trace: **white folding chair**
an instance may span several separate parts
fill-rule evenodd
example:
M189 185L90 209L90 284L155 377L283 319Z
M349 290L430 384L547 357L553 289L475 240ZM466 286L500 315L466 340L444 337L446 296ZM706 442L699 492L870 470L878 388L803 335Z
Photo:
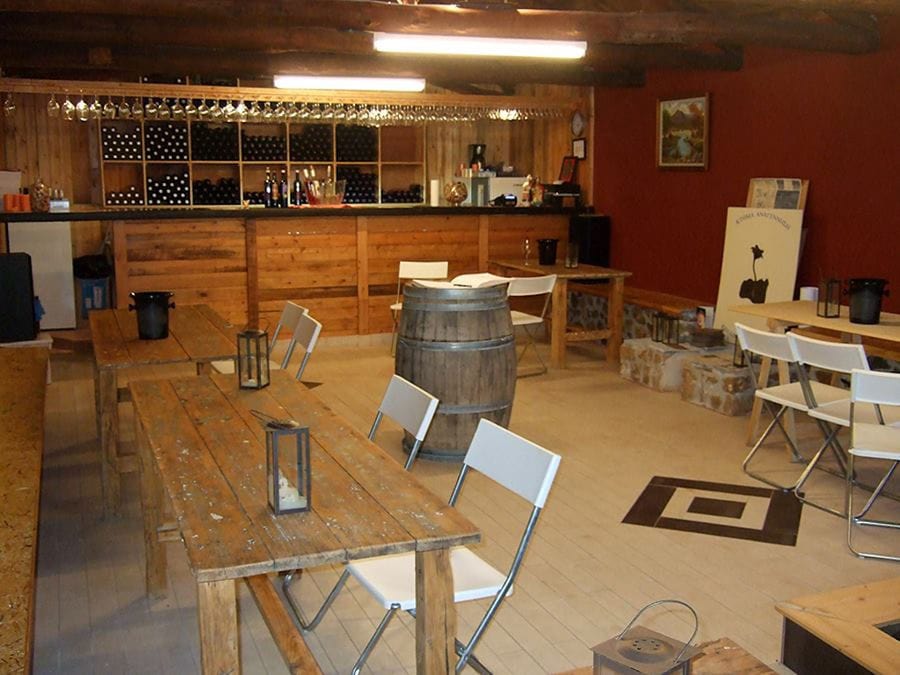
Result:
M402 309L402 287L404 282L413 279L442 280L448 277L449 261L400 261L399 265L397 291L395 301L390 307L393 324L392 333L391 354L395 352L399 316Z
M283 309L269 343L270 355L276 350L278 336L285 330L290 331L290 336L286 345L285 354L280 362L270 359L269 364L270 370L286 368L288 360L296 339L296 333L295 328L300 316L306 313L308 309L288 300ZM232 375L235 371L235 365L234 360L212 362L212 367L218 372Z
M532 328L543 324L549 307L557 276L553 275L535 277L519 277L509 278L508 297L514 297L535 296L544 295L545 299L540 315L531 314L516 310L511 310L511 317L513 328L522 327L526 337L526 342L517 359L520 363L529 347L532 347L542 368L536 374L546 373L548 369L540 355Z
M393 375L386 390L367 438L373 441L382 418L386 415L398 423L415 438L404 467L407 471L411 468L431 423L438 406L439 400L426 391L397 375Z
M759 437L742 463L742 470L748 475L773 487L783 490L793 490L803 475L802 472L797 482L789 485L780 484L750 469L750 463L773 429L777 426L789 444L794 462L804 461L793 439L782 424L782 417L789 410L808 412L809 408L802 383L798 381L770 386L759 382L759 369L754 369L755 356L781 361L790 365L796 363L787 335L761 331L739 323L735 323L735 329L738 341L745 354L755 388L754 394L772 416L772 420ZM816 399L821 402L833 401L845 394L836 394L833 387L815 382L809 384L814 390Z
M808 415L816 421L823 433L825 440L806 467L794 488L798 498L805 503L838 516L845 516L844 512L810 500L803 493L804 486L827 448L831 449L840 469L840 476L844 479L847 469L846 456L837 436L840 428L850 428L850 390L821 382L810 377L808 369L813 368L848 375L854 370L870 370L863 345L820 340L790 333L788 339L794 360L798 363L800 380L808 407ZM872 407L868 405L868 418L874 420L875 415Z
M854 526L900 529L900 522L864 518L883 492L900 462L900 422L889 423L884 419L889 408L900 420L900 374L854 370L851 376L851 446L849 450L849 462L846 486L846 504L848 519L847 544L851 551L860 558L870 558L891 561L900 561L900 557L883 553L865 552L854 548L852 541ZM859 513L853 512L854 460L857 457L890 462L886 473L874 489L871 496ZM862 420L858 415L863 405L867 408ZM869 407L875 414L875 420L870 420Z
M478 425L449 500L451 506L455 505L468 472L474 469L532 503L533 507L509 570L505 575L485 562L468 548L458 547L451 550L450 557L454 587L454 602L494 597L488 608L466 645L456 639L456 650L459 657L455 672L459 672L469 665L480 672L489 672L472 652L506 596L512 592L515 579L558 468L561 457L483 418ZM386 609L385 615L354 666L352 673L358 674L398 609L414 613L416 608L415 552L410 552L349 562L322 606L309 622L298 611L298 619L305 630L314 630L351 575Z
M296 380L300 381L306 367L312 352L314 350L322 328L322 324L313 318L307 312L298 319L294 333L294 343L286 354L284 362L286 368L296 347L300 347L304 352L301 363L296 374Z

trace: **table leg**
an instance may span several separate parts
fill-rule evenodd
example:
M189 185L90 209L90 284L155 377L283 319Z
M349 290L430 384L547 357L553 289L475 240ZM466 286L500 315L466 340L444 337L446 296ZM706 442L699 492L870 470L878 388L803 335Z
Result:
M456 613L454 602L453 583L449 548L429 551L417 551L415 555L416 565L416 649L417 671L418 675L444 675L455 672L456 657L455 653Z
M159 530L162 519L162 489L156 469L155 464L143 426L136 420L135 428L139 462L141 499L143 516L145 552L145 581L147 594L157 597L165 595L166 587L166 568L167 564L165 544L159 540Z
M97 391L98 421L100 442L101 480L104 510L107 515L117 513L120 505L120 483L118 467L118 400L116 371L112 369L100 369L96 371L98 392Z
M557 278L552 294L551 327L551 365L555 368L566 368L566 348L567 308L568 301L567 290L568 279Z
M610 289L608 311L608 327L610 334L607 340L607 361L617 366L620 359L620 350L623 339L624 287L625 281L623 277L610 279Z
M757 432L762 410L762 400L754 396L753 404L749 420L748 429L748 434L746 442L747 446L751 446L755 443L757 436ZM767 386L771 368L771 358L767 357L763 357L760 362L760 366L756 384L757 389Z
M236 591L236 580L230 579L221 581L201 582L197 584L198 592L198 610L202 671L204 675L240 674L239 638Z

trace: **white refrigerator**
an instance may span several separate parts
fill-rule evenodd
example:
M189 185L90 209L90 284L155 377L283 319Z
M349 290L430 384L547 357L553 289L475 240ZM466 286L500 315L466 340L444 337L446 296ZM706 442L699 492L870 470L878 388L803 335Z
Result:
M45 313L40 323L42 330L75 328L76 324L71 227L70 221L52 222L30 222L8 223L8 251L13 252L25 252L31 256L34 292L39 298Z

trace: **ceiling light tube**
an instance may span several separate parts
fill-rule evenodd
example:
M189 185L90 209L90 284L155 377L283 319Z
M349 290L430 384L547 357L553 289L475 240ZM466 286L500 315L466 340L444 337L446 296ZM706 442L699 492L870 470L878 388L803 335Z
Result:
M274 87L284 89L331 90L415 92L420 92L424 90L426 82L421 78L377 77L347 77L325 76L275 75L274 80Z
M562 59L579 59L584 57L587 47L586 41L572 41L506 38L402 34L375 32L373 42L375 50L383 52L418 54L438 54L445 55L515 57Z

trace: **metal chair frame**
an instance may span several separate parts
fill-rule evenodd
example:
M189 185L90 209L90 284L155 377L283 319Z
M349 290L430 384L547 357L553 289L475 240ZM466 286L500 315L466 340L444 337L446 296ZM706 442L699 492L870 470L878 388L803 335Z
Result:
M539 315L530 314L523 312L512 311L511 316L513 328L522 327L526 336L526 343L517 356L517 363L521 363L522 359L531 346L540 364L540 370L536 374L544 374L549 370L541 356L536 344L536 336L532 331L531 327L544 324L552 297L552 292L556 282L557 275L546 275L538 277L516 277L510 278L508 288L508 297L520 297L546 295L542 310Z
M404 282L412 279L443 280L448 278L449 261L399 261L398 280L395 302L390 306L393 324L392 329L391 354L395 354L398 329L398 323L399 315L402 310L402 288Z
M838 439L838 434L845 425L832 423L822 417L823 412L843 402L839 401L822 404L818 401L807 369L811 366L842 374L849 374L855 369L868 371L868 364L863 345L825 341L794 334L788 334L788 341L793 355L798 365L799 378L809 410L808 415L815 420L823 434L824 440L803 472L793 489L797 497L801 502L840 517L847 517L846 512L808 499L803 491L804 486L819 463L826 450L830 448L839 468L838 477L847 480L853 480L846 451ZM846 426L851 426L849 417L846 421Z
M510 593L556 473L561 458L533 444L487 420L482 418L448 501L450 506L455 506L470 468L480 471L524 498L529 491L533 507L513 560L504 580L495 594L487 610L467 643L455 639L455 649L459 659L454 670L459 673L469 664L479 673L486 674L491 673L472 653L506 596ZM509 470L508 461L477 458L470 463L473 448L480 444L478 451L505 435L529 445L544 455L539 461L546 461L546 470L540 485L532 484L524 488L514 485L515 481L494 478L490 473L496 471ZM342 572L341 576L311 620L307 620L301 609L289 592L289 587L294 578L294 573L284 576L282 584L284 593L302 628L307 631L314 630L318 625L339 594L352 572L350 563ZM392 603L385 613L374 633L366 645L352 670L353 675L357 675L401 606L397 603ZM415 617L415 607L406 611Z
M284 361L285 366L288 364L297 345L301 346L304 350L304 354L300 365L296 374L295 379L299 381L301 378L316 344L322 329L322 324L316 320L306 312L299 319L294 330L295 339L285 356Z
M861 558L900 562L900 556L860 550L854 547L852 539L854 526L893 529L900 529L900 522L871 519L865 517L883 492L900 462L900 427L894 427L898 445L893 453L856 447L858 426L855 416L857 403L865 403L874 405L878 425L887 426L881 406L900 407L900 374L890 373L878 373L862 370L853 370L851 377L851 411L850 415L852 440L849 455L846 488L847 544L852 553ZM877 459L890 462L890 466L880 481L873 489L870 497L858 513L854 513L853 507L854 473L854 459L858 455L871 459ZM875 393L869 393L868 389L874 389ZM878 454L887 455L878 458Z
M270 353L274 350L278 336L286 325L291 330L290 337L286 348L285 355L279 363L270 360L270 369L286 369L297 339L296 326L300 317L308 312L307 308L287 300L269 342ZM212 362L212 367L218 372L228 374L234 374L234 360Z
M411 469L438 407L439 400L428 392L396 374L390 380L368 435L369 440L373 440L384 416L386 415L397 422L415 438L404 466L407 471Z

